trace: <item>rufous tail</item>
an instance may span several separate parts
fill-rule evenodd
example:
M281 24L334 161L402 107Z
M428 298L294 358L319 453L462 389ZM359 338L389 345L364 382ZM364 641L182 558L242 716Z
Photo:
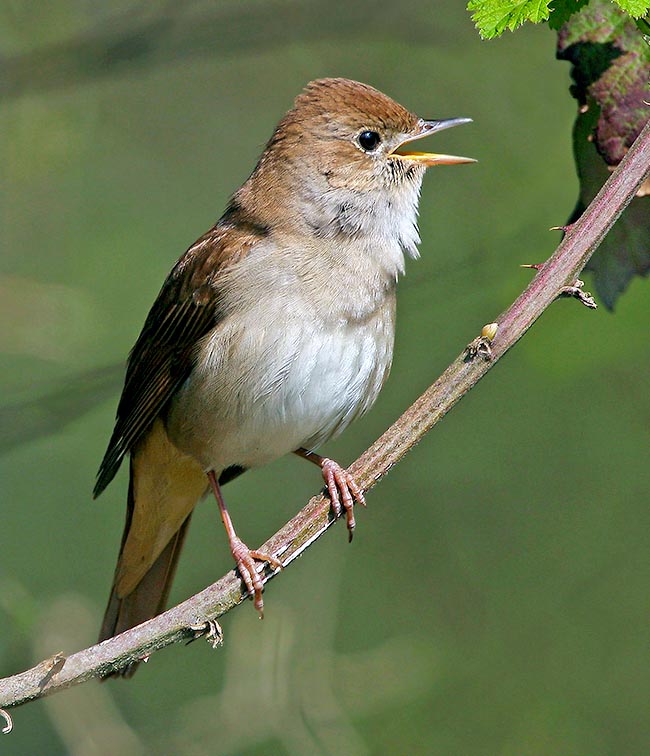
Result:
M148 620L164 611L178 561L194 506L205 492L208 484L207 477L197 462L181 452L169 441L162 422L158 420L143 440L132 452L126 522L112 588L98 640L105 640ZM136 671L139 661L135 660L125 667L105 675L129 677Z
M191 518L190 514L172 539L134 590L123 598L119 598L114 582L100 631L99 641L115 636L162 613L166 607L167 601L185 537ZM139 666L139 662L133 662L119 670L108 673L105 677L121 676L126 678L131 677Z

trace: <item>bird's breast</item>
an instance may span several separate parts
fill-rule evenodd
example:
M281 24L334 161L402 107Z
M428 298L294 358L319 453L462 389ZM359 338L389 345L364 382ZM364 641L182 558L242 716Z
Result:
M363 291L364 307L354 300L354 291L359 289L359 281L345 281L342 273L329 287L314 285L313 277L296 275L294 269L276 270L271 279L252 287L250 278L226 316L201 344L193 371L173 401L167 420L169 435L181 449L197 458L205 468L219 470L234 464L253 468L301 447L314 448L339 433L374 403L391 366L394 335L394 286L376 287L372 297Z

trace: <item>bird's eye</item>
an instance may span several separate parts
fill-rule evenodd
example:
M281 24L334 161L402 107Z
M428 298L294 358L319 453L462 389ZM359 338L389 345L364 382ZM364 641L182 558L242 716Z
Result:
M381 140L380 135L374 131L367 130L360 133L358 137L358 143L363 150L367 152L373 151L379 144Z

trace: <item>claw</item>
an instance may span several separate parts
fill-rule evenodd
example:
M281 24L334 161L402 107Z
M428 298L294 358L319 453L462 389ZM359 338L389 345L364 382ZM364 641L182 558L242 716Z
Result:
M344 508L346 515L346 521L350 540L351 542L356 524L354 514L354 500L365 507L366 503L362 491L350 473L333 460L324 458L321 463L322 472L334 512L338 518Z
M256 565L255 560L270 564L276 569L283 569L282 563L276 558L258 551L252 550L237 536L221 492L217 477L212 469L207 474L218 505L221 517L228 536L231 551L240 575L246 586L248 594L253 596L255 608L258 612L260 619L263 619L263 602L262 595L264 584Z
M283 569L282 563L274 557L256 550L249 549L243 541L237 537L232 540L230 544L232 554L236 562L237 568L249 594L253 597L254 607L262 620L264 615L262 594L264 589L264 582L257 568L256 561L271 564L274 569Z
M341 516L343 508L345 509L347 526L349 534L349 541L351 541L355 527L354 508L355 501L365 507L366 505L363 492L352 475L333 460L321 456L302 447L297 449L294 453L320 467L331 502L332 509L337 518Z

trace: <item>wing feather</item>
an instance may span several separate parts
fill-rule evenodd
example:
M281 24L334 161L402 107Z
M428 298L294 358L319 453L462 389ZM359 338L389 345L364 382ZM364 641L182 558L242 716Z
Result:
M236 204L232 204L220 222L196 242L179 260L165 281L128 359L124 388L118 405L115 427L98 473L94 491L95 498L102 492L114 477L125 455L135 446L165 409L174 394L188 377L193 366L197 342L218 324L223 315L219 309L218 281L220 272L246 256L255 243L266 235L266 229L250 221Z

